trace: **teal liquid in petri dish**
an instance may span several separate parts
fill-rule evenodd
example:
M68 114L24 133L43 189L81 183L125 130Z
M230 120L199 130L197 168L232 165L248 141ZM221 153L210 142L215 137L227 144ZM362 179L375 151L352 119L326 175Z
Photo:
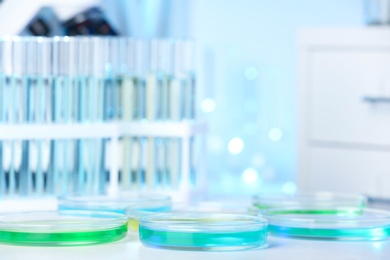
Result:
M139 229L140 238L141 242L149 246L157 247L176 248L178 249L185 248L196 250L227 250L230 248L234 248L235 250L252 248L264 246L266 244L267 232L267 228L253 231L209 233L210 232L176 232L161 230L154 230L140 226Z
M84 245L105 243L112 242L119 240L125 237L127 233L127 224L111 229L92 231L57 232L24 232L14 231L0 230L0 242L2 243L22 245L41 246L71 246Z
M390 235L390 226L377 227L361 228L341 228L339 229L335 228L329 229L313 228L291 227L273 225L269 225L268 229L270 233L280 236L293 237L302 237L323 239L346 240L380 240L387 239Z
M390 237L390 225L383 223L372 223L368 225L365 223L371 218L364 219L365 208L344 208L339 209L300 209L272 210L268 215L270 223L268 229L270 233L278 236L293 237L302 237L318 239L345 240L382 240ZM281 225L272 223L271 217L275 216L294 219L302 217L304 221L306 216L308 219L307 226ZM327 225L334 224L330 227L321 227L320 224L325 224ZM371 221L375 222L375 218L372 218ZM359 226L360 222L363 226Z
M358 216L362 214L363 214L364 210L363 208L353 208L351 209L348 208L344 209L293 209L273 210L272 213L274 215L282 215L295 214L299 216L302 215L332 215L337 216L335 215L342 216L351 216L349 217Z

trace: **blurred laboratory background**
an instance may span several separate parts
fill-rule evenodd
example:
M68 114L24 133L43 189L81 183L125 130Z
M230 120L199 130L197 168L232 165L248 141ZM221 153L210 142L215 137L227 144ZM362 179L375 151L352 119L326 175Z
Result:
M386 189L390 179L389 159L390 139L388 118L390 87L390 56L389 3L385 0L297 0L293 1L239 0L76 0L3 0L0 6L0 35L6 35L62 37L67 36L98 36L105 37L124 36L136 39L171 39L173 45L180 41L194 45L191 71L195 74L196 83L192 97L194 104L195 115L184 118L190 125L175 125L166 132L177 130L179 140L183 129L191 128L188 141L192 144L193 137L200 140L189 146L190 166L196 163L196 175L190 171L188 181L194 181L192 174L203 180L194 186L204 184L208 195L249 195L265 192L294 193L297 189L353 192L382 197L390 196ZM372 84L380 84L383 91L364 91ZM146 128L144 137L148 148L148 137ZM6 176L3 188L9 184Z

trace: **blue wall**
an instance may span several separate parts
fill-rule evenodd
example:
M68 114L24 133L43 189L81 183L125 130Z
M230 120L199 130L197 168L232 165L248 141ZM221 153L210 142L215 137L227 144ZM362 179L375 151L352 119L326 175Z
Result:
M190 5L190 26L189 35L196 40L198 48L197 52L199 83L198 104L202 108L199 113L201 118L208 120L210 127L208 142L208 176L211 193L225 193L248 194L260 191L281 190L287 192L294 191L296 159L296 130L297 124L296 105L296 93L298 77L298 64L297 32L300 27L327 26L359 26L364 24L363 1L353 0L297 0L293 1L281 0L191 0ZM242 151L240 141L244 141Z

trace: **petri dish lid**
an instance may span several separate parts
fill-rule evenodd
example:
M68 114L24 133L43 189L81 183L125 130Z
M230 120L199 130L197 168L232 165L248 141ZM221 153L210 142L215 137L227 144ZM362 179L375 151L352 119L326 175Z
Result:
M74 211L68 210L60 211L40 211L12 213L4 214L0 215L0 242L5 243L25 245L58 246L96 244L110 242L118 240L126 236L127 232L127 219L126 215L112 212L86 211Z
M217 213L234 214L255 215L255 216L259 214L259 209L250 205L246 206L230 203L222 201L200 201L193 204L189 204L185 206L183 205L179 207L173 207L174 210L179 211L183 211L205 213Z
M325 239L346 240L380 240L388 238L390 234L390 211L366 208L352 207L331 208L317 207L304 207L300 208L276 208L264 210L261 214L268 220L270 233L281 236L300 237Z
M298 192L293 194L260 194L253 197L253 205L258 208L261 209L285 207L326 207L330 208L335 207L365 207L367 203L367 197L363 195L357 194L340 193L326 192Z
M256 216L259 215L260 211L258 208L251 206L243 206L230 204L218 201L201 201L203 202L191 203L180 203L172 204L172 207L161 210L158 212L168 212L178 214L194 214L198 213L205 214L207 213L212 214L231 214L252 215ZM137 220L144 216L153 215L156 211L151 211L146 208L142 208L131 206L126 207L126 213L130 220Z
M141 242L148 246L179 249L200 250L234 250L245 249L263 246L266 244L267 230L267 220L258 216L231 214L190 213L173 213L159 213L142 217L139 221L139 234Z
M173 204L171 208L168 208L158 211L161 212L180 214L194 214L198 213L205 214L231 214L250 215L257 216L261 210L255 207L245 207L229 205L225 203L217 202L212 202L208 201L203 203L203 202L192 204L181 203ZM156 214L156 210L150 210L147 208L140 208L131 206L126 208L126 213L129 218L129 230L138 231L138 220L143 217Z
M225 214L194 213L177 213L173 212L171 213L162 213L146 216L140 219L140 225L158 230L163 230L187 232L198 232L211 231L216 232L235 231L239 228L240 231L248 231L257 230L266 226L267 226L267 220L261 217L251 216L247 215Z
M158 194L146 194L124 193L119 193L114 195L85 195L79 194L67 196L62 196L58 197L58 205L59 209L63 210L67 209L88 210L100 210L118 212L125 213L125 207L132 207L142 209L146 209L150 211L157 211L169 209L171 206L171 199L169 196Z

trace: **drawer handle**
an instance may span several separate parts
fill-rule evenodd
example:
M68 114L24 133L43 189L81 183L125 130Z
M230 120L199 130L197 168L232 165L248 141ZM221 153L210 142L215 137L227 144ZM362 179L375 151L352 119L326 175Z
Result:
M390 97L380 96L363 96L362 99L363 102L372 103L390 103Z

